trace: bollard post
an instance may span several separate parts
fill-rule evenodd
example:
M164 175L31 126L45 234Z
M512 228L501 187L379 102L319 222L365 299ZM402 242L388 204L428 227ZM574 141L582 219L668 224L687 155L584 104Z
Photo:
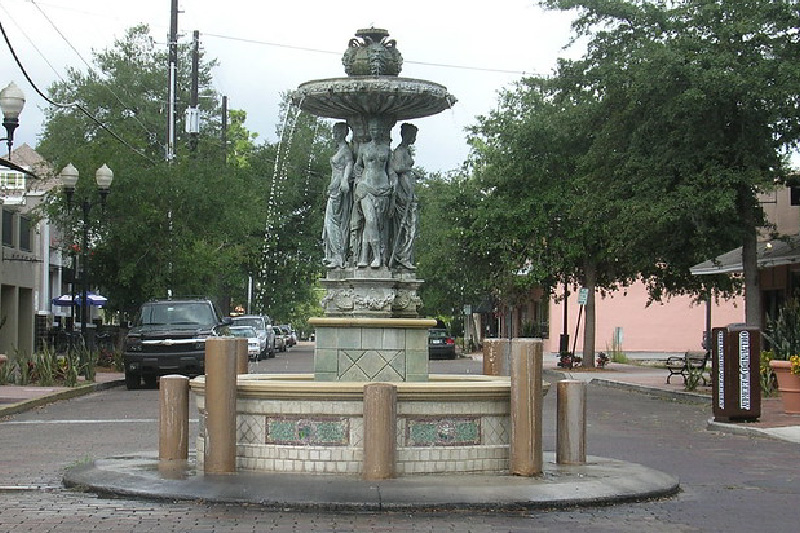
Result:
M188 459L189 437L189 378L182 375L168 375L160 377L159 392L159 461L184 461Z
M543 348L542 341L538 339L513 339L511 343L511 433L509 471L512 475L531 476L541 474L543 470L542 421L542 382Z
M235 338L236 344L237 375L242 374L249 374L248 361L248 339L244 338Z
M556 460L558 464L586 464L586 432L587 428L586 417L586 384L578 380L562 380L557 383L557 427Z
M211 337L206 340L205 346L206 396L205 400L204 465L204 473L235 473L236 433L236 341L231 337Z
M497 376L503 374L504 363L505 359L505 348L509 341L506 339L485 339L483 345L482 354L483 352L483 374L488 375Z
M396 477L396 465L397 387L389 383L369 383L364 385L363 392L363 459L362 476L364 480L377 480L390 479Z

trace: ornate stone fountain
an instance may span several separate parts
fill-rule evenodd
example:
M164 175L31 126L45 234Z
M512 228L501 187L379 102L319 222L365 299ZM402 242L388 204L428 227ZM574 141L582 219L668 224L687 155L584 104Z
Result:
M396 389L396 436L396 475L508 472L509 458L511 384L507 376L429 375L427 336L435 321L418 317L422 303L417 292L423 282L415 274L414 251L418 220L412 150L418 128L403 122L400 142L392 149L390 132L398 121L422 118L450 108L456 101L442 85L423 80L399 78L403 58L386 30L371 28L357 31L342 59L348 77L304 82L291 96L293 104L314 115L342 120L333 127L337 147L332 162L323 236L327 276L321 281L327 293L323 301L325 316L310 319L316 330L314 375L239 375L236 394L236 463L239 470L316 473L362 474L365 443L365 388L376 382L391 383ZM201 413L205 412L205 380L201 377L192 381ZM197 461L202 461L205 442L202 422L197 445Z
M386 30L371 28L358 31L341 59L348 77L308 81L291 94L293 104L317 116L344 120L334 128L338 149L332 160L332 171L323 236L328 274L322 281L327 293L323 301L326 316L310 321L316 328L315 376L320 381L428 381L427 330L435 322L417 319L422 303L417 293L423 281L416 277L414 266L414 243L417 234L418 210L414 189L415 181L411 148L416 139L417 126L405 122L401 128L402 140L393 150L390 145L390 132L398 121L427 117L450 108L457 101L443 86L426 80L399 78L403 58ZM346 137L348 130L354 132L349 144Z

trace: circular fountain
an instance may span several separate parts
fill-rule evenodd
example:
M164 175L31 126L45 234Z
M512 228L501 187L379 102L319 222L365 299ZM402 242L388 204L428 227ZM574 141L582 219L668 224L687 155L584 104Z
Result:
M428 369L428 330L436 321L418 317L422 304L417 292L424 281L416 277L413 253L418 224L412 145L416 142L417 127L407 122L401 126L401 141L392 149L390 134L397 121L427 117L450 108L457 100L442 86L429 81L399 77L403 58L386 30L373 28L358 30L341 59L348 77L308 81L291 94L292 103L310 114L342 121L333 127L338 149L332 159L323 237L327 275L321 282L327 291L322 303L326 315L309 320L316 330L313 375L239 375L237 382L237 468L247 471L361 474L364 444L364 386L369 383L392 383L396 388L396 474L508 473L510 429L510 379L506 376L472 376L430 375ZM200 411L205 411L205 380L201 377L191 382ZM205 442L202 415L197 447L197 461L202 461Z

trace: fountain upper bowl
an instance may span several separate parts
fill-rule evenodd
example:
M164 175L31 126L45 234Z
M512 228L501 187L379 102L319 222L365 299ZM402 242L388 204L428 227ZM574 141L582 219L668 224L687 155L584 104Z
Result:
M290 95L293 104L314 115L327 118L344 119L367 116L390 116L396 120L407 120L421 118L437 114L453 106L457 100L442 85L425 80L387 76L353 76L349 77L314 80L303 83Z

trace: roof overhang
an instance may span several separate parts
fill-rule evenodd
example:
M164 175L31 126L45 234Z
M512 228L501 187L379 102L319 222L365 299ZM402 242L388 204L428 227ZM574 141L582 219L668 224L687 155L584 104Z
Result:
M794 236L767 241L759 242L757 246L757 268L762 269L771 268L779 266L796 264L800 265L800 236ZM740 247L714 258L698 264L690 268L691 274L696 275L731 274L743 272L742 259L742 248Z

